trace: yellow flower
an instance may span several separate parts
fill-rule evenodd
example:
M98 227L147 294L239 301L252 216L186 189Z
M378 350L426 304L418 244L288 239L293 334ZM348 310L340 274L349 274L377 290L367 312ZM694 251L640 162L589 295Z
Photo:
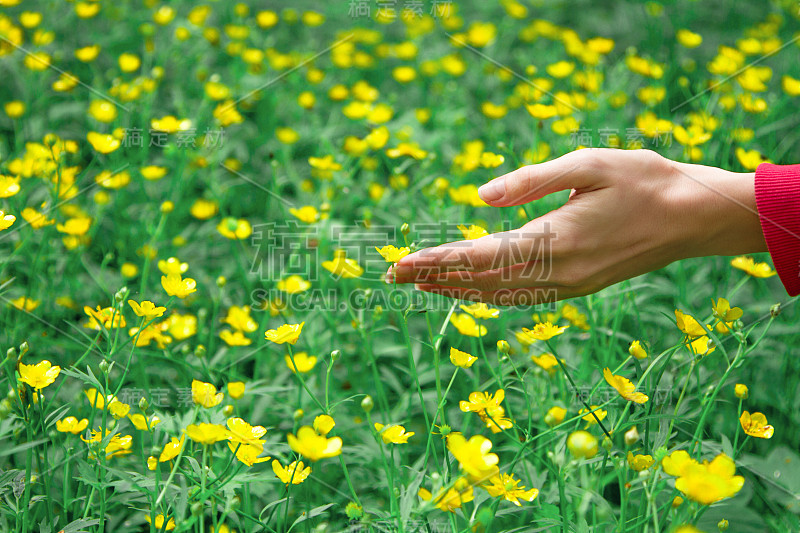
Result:
M155 522L153 525L157 531L170 531L175 529L176 525L174 518L170 517L164 525L165 519L164 514L158 514L155 518ZM152 523L151 520L150 514L145 514L145 519L148 523Z
M252 227L248 221L244 219L237 219L230 217L226 217L218 224L217 229L224 237L233 240L241 240L249 237L252 233Z
M91 45L77 49L76 49L74 53L76 58L81 62L88 63L96 59L99 54L100 50L100 45Z
M298 275L292 275L277 282L277 289L290 294L295 294L303 292L307 290L311 287L311 283Z
M549 427L553 427L559 424L563 421L566 414L566 409L562 407L558 406L552 406L548 411L545 416L544 421Z
M450 360L452 364L458 367L465 368L471 367L473 363L478 359L467 352L460 351L452 347L450 349Z
M87 139L95 150L103 154L108 154L118 149L121 145L121 141L113 136L108 134L104 134L95 132L89 132L87 135Z
M262 445L264 441L260 440L268 431L262 426L252 426L241 418L236 418L232 417L227 419L227 424L229 431L228 437L230 441L242 444L251 445Z
M702 43L702 36L687 29L681 29L676 32L676 38L679 43L683 46L687 48L695 48Z
M190 278L183 279L180 274L169 274L169 275L161 277L161 284L168 296L176 296L182 299L194 292L196 292L196 283L194 279Z
M336 250L334 253L334 259L332 260L322 262L322 266L335 276L345 278L355 278L359 277L364 273L364 269L359 265L357 261L346 257L346 250Z
M498 474L499 470L497 466L499 459L496 454L491 453L492 444L490 440L480 435L476 435L467 440L461 433L450 433L447 437L447 448L459 463L461 469L474 481L485 481Z
M136 429L142 431L148 431L152 430L154 426L161 422L157 416L153 415L149 421L143 414L135 413L137 414L127 415Z
M375 423L374 426L375 430L379 433L384 443L388 444L392 443L395 444L408 443L408 438L416 434L413 432L406 432L404 426L392 424L385 426L379 423Z
M224 396L223 392L217 392L216 387L212 384L200 381L196 379L192 381L192 399L195 404L208 408L214 407L221 403Z
M341 454L342 440L340 437L327 438L318 434L311 426L302 426L297 432L297 436L291 433L287 436L288 442L292 450L301 455L315 462L320 459L337 456Z
M319 220L320 216L318 210L312 206L309 205L298 208L290 208L289 211L293 216L304 223L311 224Z
M654 464L654 458L650 455L643 455L639 454L635 455L629 451L627 455L627 461L630 468L638 472L647 469Z
M4 110L8 117L13 119L21 117L25 111L25 105L23 102L16 100L10 101L4 104Z
M159 260L157 264L160 271L164 274L168 275L172 274L176 274L180 275L185 273L188 269L189 266L188 263L182 262L176 257L171 257L166 260Z
M300 324L285 324L276 329L271 329L265 332L265 339L278 344L290 343L294 345L298 340L305 322L301 322Z
M458 228L461 232L464 238L465 239L470 240L480 238L488 235L488 231L480 226L475 225L471 225L467 227L463 225L458 225Z
M800 79L795 79L790 76L784 75L782 79L782 88L787 95L792 96L800 96Z
M185 440L185 435L181 435L180 439L172 437L170 441L165 444L160 455L158 459L159 462L166 462L171 460L175 458L180 452L184 444Z
M640 392L634 392L635 388L631 381L623 377L612 374L609 368L605 368L603 372L604 377L607 383L613 387L619 394L624 399L640 404L647 402L649 398L644 394Z
M259 457L263 450L263 444L239 444L229 440L228 445L230 450L235 453L236 458L241 462L249 467L259 463L268 461L272 458L268 456L263 457Z
M21 381L25 383L36 390L40 390L52 384L59 375L61 370L60 366L52 366L50 361L44 360L40 362L32 365L27 365L23 363L19 363L18 368Z
M107 404L109 413L117 420L127 416L130 411L130 405L122 402L118 400L115 396L109 395L107 399Z
M231 346L247 346L251 344L252 340L246 337L242 332L238 330L233 332L227 329L220 331L219 337L228 345Z
M535 488L525 490L525 486L519 486L521 480L515 479L513 474L502 473L491 478L488 483L481 486L493 497L502 497L506 500L520 507L520 500L531 502L538 496L539 491Z
M300 372L301 373L306 373L313 369L317 361L317 356L310 356L305 352L300 352L293 355L293 359L290 355L285 355L285 362L288 368L294 373Z
M77 434L83 432L88 426L88 419L83 419L79 421L75 416L69 416L56 421L56 428L58 432Z
M734 258L731 262L731 266L744 271L751 276L761 278L767 278L776 275L776 271L773 270L768 263L764 262L757 263L750 257L741 256Z
M680 330L690 338L705 336L707 332L699 322L692 316L677 309L675 310L676 324L679 330Z
M234 399L240 399L244 395L245 389L245 382L229 382L227 385L228 394Z
M214 216L218 211L218 205L216 201L203 199L204 198L197 198L190 208L190 212L193 217L202 220L206 220Z
M755 171L760 164L768 161L761 153L756 150L745 150L740 147L736 147L735 153L737 158L740 163L746 170Z
M702 356L708 355L715 350L715 346L713 340L706 336L702 336L695 339L689 344L689 348L695 355Z
M418 160L424 159L427 155L427 152L421 149L417 143L412 143L400 142L397 147L387 149L386 152L387 156L393 159L404 156L408 156Z
M147 460L147 464L148 470L153 471L157 470L156 469L158 464L158 459L153 456L149 456Z
M591 405L590 409L582 408L579 411L579 415L586 413L582 418L586 423L585 427L587 428L605 419L607 415L607 410L599 409L599 405Z
M302 461L294 461L285 467L277 460L273 460L272 465L274 472L281 482L287 485L292 484L300 484L308 478L312 471L310 466L306 467Z
M554 325L549 322L535 324L534 329L523 328L523 333L536 340L545 341L562 334L569 326L562 326Z
M491 308L486 304L482 302L478 302L470 305L460 305L460 308L467 313L472 316L479 319L489 319L498 318L500 314L500 310L495 308Z
M768 425L766 416L760 412L756 412L751 414L747 411L743 411L740 418L740 423L742 428L747 435L758 438L769 439L774 435L774 428L770 425Z
M408 247L404 247L398 248L393 245L388 245L381 248L375 247L376 251L382 256L387 263L395 263L410 253L410 249Z
M574 63L566 61L561 61L548 65L546 68L547 73L551 76L558 79L567 77L574 71L575 65Z
M142 167L141 166L140 171L141 175L146 179L152 181L158 180L166 176L168 170L166 167L151 165L148 166Z
M161 317L166 310L166 307L157 307L153 302L145 300L140 304L133 300L128 300L129 304L137 316L142 317L147 321L153 318Z
M554 355L547 353L539 355L532 355L531 360L538 366L544 370L550 375L554 375L557 370L558 370L559 364L557 360Z
M639 340L636 340L631 343L628 350L630 355L638 359L643 359L647 358L647 353L641 345Z
M105 449L107 459L117 456L125 455L131 453L132 441L132 436L128 435L121 435L117 434L112 436ZM84 442L98 444L104 440L100 431L91 430L90 437L88 440L80 437ZM105 434L106 438L111 432L111 430L106 430ZM90 457L94 457L92 453Z
M675 487L688 498L703 505L709 505L726 498L734 496L743 487L744 477L735 475L735 462L725 454L721 454L709 463L705 462L703 464L689 463L675 482Z
M155 118L151 119L151 129L168 133L175 133L179 131L188 131L192 126L192 121L188 119L179 119L172 115L168 115L158 119Z
M185 432L188 437L194 441L205 445L209 445L221 441L228 439L228 432L225 427L219 424L207 423L202 423L198 424L192 424L186 427Z
M332 430L335 425L335 421L332 416L325 414L316 416L313 423L313 429L322 435L326 435Z
M119 56L118 61L120 68L123 72L130 72L134 71L138 69L141 63L140 59L137 55L128 53L124 53Z
M433 501L434 505L442 511L454 513L456 509L461 508L462 504L468 502L473 501L474 497L472 484L467 479L462 477L457 479L449 489L442 488L435 498L431 492L421 487L418 492L419 497L425 501Z
M460 334L473 337L482 337L486 335L488 331L486 327L482 325L479 326L476 322L473 317L467 314L455 313L451 316L450 321Z
M22 296L10 301L10 305L18 309L30 312L36 309L40 305L40 300L34 300L25 296Z

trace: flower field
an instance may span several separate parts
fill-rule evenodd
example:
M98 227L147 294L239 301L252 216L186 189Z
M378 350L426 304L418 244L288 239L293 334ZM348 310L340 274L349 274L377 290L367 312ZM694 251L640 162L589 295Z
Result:
M800 163L800 5L793 1L752 2L533 0L470 1L200 2L0 0L0 338L4 352L0 374L0 531L57 533L200 532L631 532L800 531L800 311L781 285L767 255L691 258L585 296L536 305L500 306L430 294L387 277L401 258L420 249L511 230L564 204L567 190L518 207L489 207L478 195L478 187L496 176L582 149L651 150L674 160L751 173L761 162Z

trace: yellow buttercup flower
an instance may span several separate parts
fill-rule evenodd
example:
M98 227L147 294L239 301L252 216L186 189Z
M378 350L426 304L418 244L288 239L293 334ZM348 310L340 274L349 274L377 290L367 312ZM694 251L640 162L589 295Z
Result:
M628 350L630 355L638 359L645 359L648 355L644 348L641 345L640 341L636 340L631 343Z
M192 382L191 388L192 392L192 401L196 404L206 408L210 408L220 404L224 396L223 392L217 392L216 388L213 384L200 381L195 379Z
M742 428L747 435L757 438L770 439L774 433L774 428L768 424L766 416L760 412L756 412L751 414L747 411L743 411L740 418L740 423Z
M180 453L185 441L185 435L181 435L180 439L172 437L170 441L165 444L159 457L157 462L166 462L172 460Z
M596 455L598 448L598 441L596 437L587 431L579 430L570 434L567 439L567 447L572 455L577 458L589 459Z
M30 365L19 363L18 368L21 381L25 383L36 390L40 390L52 384L59 375L61 370L60 366L53 366L48 360L43 360L38 363Z
M230 306L226 316L223 320L223 322L233 327L234 329L245 332L253 332L258 328L258 324L254 321L250 315L251 309L249 306Z
M244 219L236 219L232 217L226 217L218 224L217 229L224 237L233 240L241 240L249 237L252 233L252 227L248 221Z
M228 441L228 446L231 451L235 453L236 458L242 463L251 468L255 464L256 464L268 461L272 458L268 456L260 457L260 456L263 451L263 444L242 444L231 441Z
M128 417L131 422L137 430L144 431L148 431L152 430L154 426L160 423L161 421L158 416L153 415L149 421L144 415L137 413L130 415L129 413Z
M447 437L447 448L459 463L461 469L472 479L476 481L486 481L499 473L498 465L499 457L491 452L492 444L490 440L480 435L476 435L467 440L461 433L450 433Z
M234 399L240 399L244 395L245 389L245 382L229 382L227 385L228 394Z
M603 372L604 378L608 384L612 386L619 394L624 399L640 404L647 402L649 398L644 394L640 392L634 392L635 388L631 381L621 376L617 376L612 373L609 368L605 368Z
M292 356L285 355L285 362L287 367L294 373L307 373L313 369L317 362L317 356L310 356L305 352L300 352Z
M298 208L290 208L289 211L294 217L303 222L307 224L311 224L319 220L320 216L319 211L314 207L309 205Z
M736 397L740 399L747 399L749 395L749 389L745 384L737 383L734 388L734 392Z
M194 292L196 292L196 283L194 279L190 278L182 278L180 274L169 274L169 275L161 277L161 284L168 296L176 296L182 299Z
M451 347L450 350L450 360L452 364L458 367L465 368L471 367L474 362L477 361L477 358L466 352L461 351Z
M312 471L310 466L306 467L302 461L294 461L285 467L277 460L273 460L272 465L273 471L280 481L286 485L293 484L300 484L308 478Z
M676 38L679 43L683 46L687 48L695 48L701 44L703 39L701 35L693 32L687 29L681 29L676 32Z
M495 308L491 308L486 304L482 302L478 302L470 305L460 305L461 309L473 317L480 319L492 319L500 317L500 310Z
M311 287L311 283L298 275L293 275L278 281L277 286L278 290L291 294L295 294L303 292L307 290Z
M376 422L374 425L375 430L380 434L381 438L385 444L400 444L408 442L408 438L414 435L414 432L406 432L404 426L392 424L386 426Z
M523 328L522 332L532 339L536 340L545 341L562 334L569 326L562 326L554 325L550 322L536 324L533 329Z
M87 139L95 150L103 154L108 154L118 149L121 145L121 141L113 136L108 134L104 134L95 132L89 132L87 135Z
M676 324L679 330L680 330L690 338L705 336L707 332L699 322L692 316L677 309L675 311L676 320Z
M376 251L382 256L387 263L395 263L410 253L410 249L408 247L404 247L398 248L393 245L388 245L381 248L375 247Z
M442 488L435 497L431 492L424 488L420 488L418 492L419 497L425 501L432 501L435 506L441 510L447 512L455 513L455 510L461 508L462 504L472 501L474 498L473 487L467 478L461 477L456 480L451 488Z
M753 277L764 278L772 277L778 273L772 269L768 263L764 262L757 263L750 257L740 256L735 258L730 262L732 267L742 270Z
M175 133L181 131L188 131L192 126L192 121L188 119L180 119L170 114L159 119L151 119L151 129L168 133Z
M539 355L532 355L531 359L534 363L545 371L551 376L555 374L558 369L559 365L558 361L554 355L547 353Z
M566 409L562 407L558 406L552 406L548 411L545 416L544 421L549 427L553 427L559 424L564 420L566 413Z
M247 346L251 344L252 340L246 337L241 331L237 330L232 332L231 330L225 329L220 332L219 336L227 345L232 346Z
M588 413L581 417L586 423L584 428L589 428L589 427L598 423L602 421L606 418L607 414L607 410L600 409L598 405L591 405L590 409L582 408L580 409L578 414L581 415Z
M58 432L77 434L82 433L88 426L88 419L83 419L79 421L75 416L69 416L56 421L56 428Z
M655 461L651 455L645 455L639 454L635 455L629 451L627 455L627 461L630 468L638 472L647 469L654 464Z
M335 276L343 278L356 278L364 274L364 269L360 266L356 260L346 257L346 250L336 250L334 253L334 259L332 260L322 262L322 266L332 274Z
M735 464L733 460L724 454L720 454L713 461L700 464L696 462L688 462L683 469L674 486L688 498L703 505L709 505L733 496L740 491L744 483L744 477L735 475Z
M305 322L301 322L300 324L285 324L276 329L272 329L265 332L265 339L278 344L282 344L286 343L295 344L298 340Z
M132 441L132 436L116 434L112 436L105 449L107 459L118 456L126 455L131 453ZM99 444L105 439L100 431L91 430L89 439L84 439L82 435L80 439L87 443ZM105 438L111 433L111 430L105 430ZM90 457L94 457L94 455L90 453Z
M481 486L493 497L500 497L518 506L521 506L520 500L530 502L538 496L539 490L535 488L528 489L526 490L524 486L520 486L521 480L515 479L513 474L502 473L491 478L488 482Z
M137 316L142 317L147 321L153 318L161 317L166 310L166 307L158 307L153 302L145 300L139 303L133 300L128 300L129 304Z
M340 437L329 438L318 434L311 426L302 426L297 432L297 436L291 433L287 436L288 442L292 450L314 462L323 458L335 457L341 454L342 440Z
M262 426L253 426L240 418L233 417L227 419L228 433L228 439L232 442L248 445L261 445L264 441L260 439L266 434L267 430Z
M461 232L464 238L465 239L470 240L480 238L488 235L488 231L480 226L474 225L470 225L469 227L462 225L458 225L458 228Z
M335 421L332 416L325 414L316 416L313 423L313 429L322 435L327 435L335 426Z
M220 424L206 423L202 423L198 424L192 424L186 427L185 432L188 437L194 441L206 445L213 444L220 441L227 440L229 434L226 428Z

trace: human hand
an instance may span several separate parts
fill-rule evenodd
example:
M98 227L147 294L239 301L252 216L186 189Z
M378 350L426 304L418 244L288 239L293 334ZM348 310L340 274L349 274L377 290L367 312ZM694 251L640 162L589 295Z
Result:
M491 181L479 188L480 197L493 207L517 206L562 190L572 189L565 205L527 223L519 229L420 250L401 259L387 274L388 282L413 283L421 290L451 297L502 305L531 305L590 294L615 283L649 272L684 258L714 255L734 255L766 251L755 202L754 173L735 173L712 167L675 162L648 150L582 149L545 163L523 167Z

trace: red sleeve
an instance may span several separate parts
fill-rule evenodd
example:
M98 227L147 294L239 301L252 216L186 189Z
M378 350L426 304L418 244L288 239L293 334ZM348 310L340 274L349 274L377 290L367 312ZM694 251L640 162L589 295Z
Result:
M757 208L764 237L776 271L790 296L800 295L800 165L789 165L781 166L763 162L757 167L755 175L755 192Z

